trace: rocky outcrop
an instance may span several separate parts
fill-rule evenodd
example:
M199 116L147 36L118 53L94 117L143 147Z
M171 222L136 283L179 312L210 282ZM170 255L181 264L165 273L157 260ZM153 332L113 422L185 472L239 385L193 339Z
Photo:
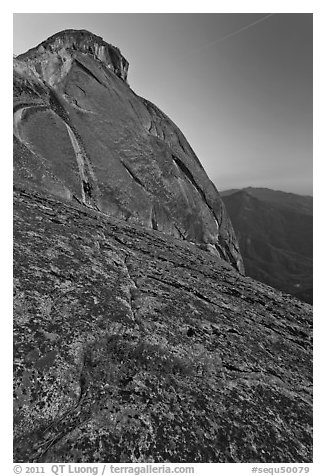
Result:
M100 38L88 32L70 30L56 34L34 49L14 59L14 90L15 182L28 187L80 202L86 206L137 224L167 233L179 239L190 241L208 249L232 264L237 269L242 272L243 266L237 240L219 195L182 133L166 115L150 102L136 95L125 82L128 64L117 48L107 44Z
M23 61L33 69L35 73L50 84L54 84L52 77L55 70L62 72L57 76L62 77L69 68L76 54L81 53L93 58L101 63L107 68L115 73L120 78L126 81L128 72L129 63L123 56L118 48L105 42L102 38L86 30L65 30L50 37L39 45L25 53L18 56L17 60Z
M312 462L312 400L311 307L249 278L244 278L225 262L191 244L150 229L129 224L72 202L64 201L17 189L15 193L14 237L15 309L14 331L15 341L15 422L15 462L255 462Z

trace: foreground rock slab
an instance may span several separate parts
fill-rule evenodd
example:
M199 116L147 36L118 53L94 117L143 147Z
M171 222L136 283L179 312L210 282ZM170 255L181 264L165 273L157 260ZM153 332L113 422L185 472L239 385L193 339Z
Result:
M311 343L312 311L311 306L237 273L228 263L190 243L107 216L74 203L17 188L15 192L14 225L15 248L14 253L15 292L14 303L15 381L15 462L312 462Z

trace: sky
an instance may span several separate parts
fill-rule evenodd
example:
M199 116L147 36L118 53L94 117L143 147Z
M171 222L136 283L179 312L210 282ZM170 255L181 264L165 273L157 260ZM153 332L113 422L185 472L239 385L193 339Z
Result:
M118 47L129 62L128 82L135 92L153 102L174 121L184 134L213 182L220 191L232 188L242 188L247 186L264 187L302 194L312 195L313 87L312 14L296 13L264 13L168 13L98 13L18 13L14 14L14 54L19 54L38 44L56 32L69 28L86 29L102 37L106 41Z

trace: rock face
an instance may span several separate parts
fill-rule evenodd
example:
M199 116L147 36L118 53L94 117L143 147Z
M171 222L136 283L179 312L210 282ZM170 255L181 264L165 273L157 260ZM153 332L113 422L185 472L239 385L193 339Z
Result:
M283 291L287 292L307 302L312 303L313 295L313 203L312 197L258 188L249 188L241 190L232 190L221 193L225 204L238 238L247 275Z
M143 226L164 232L176 237L201 244L232 264L239 272L244 270L236 238L220 197L185 138L175 124L153 104L135 94L126 83L128 63L118 49L106 43L100 38L86 31L67 30L53 36L37 47L14 59L14 123L15 145L15 182L34 187L60 197L78 201L86 206Z
M104 86L75 64L71 66L66 78L74 74L75 82L61 79L54 88L33 73L16 73L17 103L15 119L14 263L14 462L312 462L312 360L311 345L312 307L242 275L235 269L236 255L231 231L215 191L182 135L166 117L152 105L136 97L138 120L128 115L130 99L134 95L127 85L99 62L94 74L111 83ZM225 260L190 242L201 232L204 246L214 247ZM172 193L187 205L188 221L183 217L177 201L172 208ZM207 240L208 231L214 238L213 215L219 218L218 243ZM88 91L73 102L73 83ZM143 218L151 206L156 211L147 222ZM94 65L97 60L86 56L80 60ZM107 120L115 133L105 135L101 127L108 131ZM173 232L176 223L187 239ZM97 140L90 140L91 134L97 134ZM73 49L73 56L83 54ZM125 102L128 112L121 112ZM82 107L92 112L78 111Z

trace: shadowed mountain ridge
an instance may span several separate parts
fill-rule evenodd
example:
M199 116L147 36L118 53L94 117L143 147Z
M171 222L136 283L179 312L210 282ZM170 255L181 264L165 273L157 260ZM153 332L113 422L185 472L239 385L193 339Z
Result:
M293 194L261 188L248 187L244 189L226 191L221 193L238 238L247 274L252 277L293 295L312 304L313 290L313 220L312 197Z

